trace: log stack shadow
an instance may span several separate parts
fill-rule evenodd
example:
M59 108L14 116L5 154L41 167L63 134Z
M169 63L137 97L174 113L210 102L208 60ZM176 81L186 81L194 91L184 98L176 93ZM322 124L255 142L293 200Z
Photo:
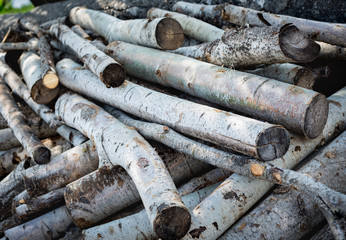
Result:
M315 88L321 79L330 77L330 68L325 66L326 61L345 62L345 24L326 23L288 16L271 14L228 4L210 5L177 2L170 11L154 8L148 11L146 19L141 19L131 10L132 19L123 20L103 12L80 7L73 8L68 16L38 25L22 19L20 33L33 38L27 41L1 43L0 48L8 56L0 59L0 108L1 118L0 187L0 237L7 239L253 239L264 237L268 239L297 239L320 235L319 227L324 226L337 239L344 239L346 210L345 167L346 89L343 83L332 89ZM55 138L44 140L48 135L36 133L34 127L42 123ZM19 105L24 105L35 112L36 124L32 123ZM21 144L22 148L7 147L10 138ZM13 72L14 63L21 68ZM45 149L42 155L34 149Z

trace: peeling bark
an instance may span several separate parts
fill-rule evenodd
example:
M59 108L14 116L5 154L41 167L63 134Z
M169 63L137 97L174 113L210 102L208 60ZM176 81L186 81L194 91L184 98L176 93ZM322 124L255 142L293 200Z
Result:
M4 51L17 50L31 50L36 51L40 48L38 46L39 44L38 39L34 38L26 42L20 42L0 43L0 49Z
M46 87L41 76L41 60L39 56L33 52L24 52L19 59L21 71L22 71L24 79L30 91L31 96L34 101L39 104L46 104L54 100L58 94L59 90L58 88L51 89Z
M128 20L124 21L109 15L101 12L79 7L74 7L70 13L70 20L75 24L77 24L86 29L89 29L103 37L109 42L118 41L130 42L131 43L156 48L170 50L176 49L181 46L184 40L184 36L183 31L179 23L175 20L171 18L157 18L153 20L141 19Z
M27 125L25 117L20 111L9 90L4 80L0 77L0 112L7 121L14 134L23 147L26 149L30 156L36 163L40 164L44 164L49 162L51 155L49 149L45 147L34 133L31 128Z
M317 58L320 50L320 46L302 33L295 25L287 24L279 27L254 27L238 29L231 29L226 31L222 37L210 42L205 43L195 46L180 48L172 52L194 58L221 66L236 68L254 65L293 62L309 62Z
M208 22L209 19L221 19L242 26L246 24L261 26L281 26L287 23L291 23L295 25L305 33L310 35L312 37L316 38L316 40L345 47L346 47L345 39L346 37L346 24L336 23L330 23L311 20L282 15L273 14L254 10L229 4L219 5L211 5L193 4L185 2L179 2L174 5L173 9L175 11L206 20Z
M274 193L270 195L253 210L241 219L238 223L233 226L225 233L221 239L249 239L256 238L259 232L266 236L266 239L301 239L313 229L323 222L324 217L322 213L316 208L314 203L304 194L300 194L291 190L287 193L283 194L276 194L274 189ZM346 193L346 151L344 146L346 145L346 131L344 133L317 153L299 172L306 174L334 189L339 192Z
M27 190L30 196L38 196L60 188L64 187L68 184L97 169L99 161L98 160L97 153L93 147L92 141L90 141L64 152L58 156L54 157L49 164L44 166L38 165L32 167L26 170L23 176L26 190Z
M269 190L272 184L262 181L252 180L246 177L242 177L237 174L232 174L224 183L192 211L192 224L188 233L183 239L194 239L190 232L201 227L206 229L200 234L199 238L215 239L225 231L243 214ZM291 141L290 147L286 155L279 159L273 161L273 164L281 168L291 168L298 163L314 150L319 145L329 141L334 135L346 128L346 119L343 115L344 109L346 105L346 88L328 98L330 102L329 107L329 113L328 120L323 132L318 138L311 140L294 135ZM216 229L214 222L217 223L218 229ZM207 213L208 218L204 217Z
M125 71L121 65L110 57L105 54L99 50L88 41L81 38L65 25L54 25L50 28L50 32L56 36L62 43L72 49L73 51L88 67L107 87L118 87L124 82L126 75Z
M37 104L31 97L30 92L28 88L11 68L0 59L0 76L2 76L8 85L12 90L15 93L23 99L45 122L51 126L54 121L54 114L52 110L46 106L41 104ZM56 130L57 134L58 133L67 140L71 142L75 146L79 145L88 139L81 133L76 130L69 127L65 125L60 125Z
M183 30L184 34L185 34L201 42L207 42L212 41L218 38L221 38L224 32L223 30L216 27L207 23L192 17L182 14L164 10L157 8L151 8L147 13L147 17L150 19L160 18L167 17L172 18L179 22Z
M310 138L316 138L322 131L326 121L328 113L327 103L324 95L303 88L297 87L270 79L234 70L216 66L186 57L170 53L164 53L157 50L119 42L114 42L106 47L106 51L118 61L122 63L127 72L133 76L174 88L230 108L239 112L262 119L269 122L280 124L289 129L300 134L304 134Z
M253 69L254 70L243 70L246 72L254 74L265 77L274 79L291 84L308 89L312 89L315 81L313 72L307 68L298 65L287 63L281 64L273 64Z
M134 182L138 190L146 210L152 226L159 237L166 238L169 236L173 238L180 238L185 234L190 224L190 214L182 202L176 190L174 183L162 161L151 146L134 130L124 125L116 119L96 105L75 94L64 94L58 100L55 107L56 111L56 116L60 116L67 125L72 126L84 133L93 141L98 151L100 163L98 167L111 168L118 165L122 166L129 174Z
M118 167L109 171L103 171L97 170L73 182L66 187L65 196L66 205L75 224L80 228L84 229L92 226L101 220L113 214L122 209L140 201L140 196L133 181L123 168ZM209 168L209 165L200 162L192 158L187 158L184 156L174 155L178 158L162 158L173 180L176 184L189 179ZM212 181L212 177L208 177L207 180ZM222 172L218 175L220 178Z

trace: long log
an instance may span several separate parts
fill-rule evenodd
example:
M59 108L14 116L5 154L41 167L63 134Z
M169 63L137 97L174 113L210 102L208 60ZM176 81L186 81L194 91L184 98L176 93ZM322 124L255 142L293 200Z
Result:
M20 111L7 86L4 80L0 77L0 112L7 121L14 134L23 147L26 149L30 156L36 163L40 164L44 164L49 162L51 155L49 149L42 144L31 128L27 125L25 117Z
M97 169L99 163L97 153L93 147L92 141L88 141L67 151L56 157L46 166L37 165L27 169L23 174L25 188L31 197L42 195L51 191L61 188L83 176Z
M172 87L243 113L256 117L269 122L280 124L288 129L298 133L303 134L310 138L316 138L322 131L326 121L328 113L327 103L324 95L303 88L297 87L284 83L231 69L220 67L182 56L170 53L166 53L153 49L133 45L126 43L114 42L106 47L106 52L112 56L123 65L127 72L133 76L163 85Z
M31 96L34 101L39 104L46 104L54 100L57 96L59 92L59 88L48 88L44 82L42 78L41 58L37 54L33 52L24 52L19 59L21 71L22 71L24 79L30 91Z
M2 76L8 85L12 90L15 93L23 99L34 111L38 115L50 126L54 123L54 114L52 110L48 107L44 105L36 103L31 97L30 92L28 88L22 81L16 73L6 64L0 59L0 76ZM76 130L69 127L65 125L62 125L55 129L57 133L58 133L67 140L71 142L75 146L79 145L88 139L81 133Z
M124 125L116 119L96 105L75 94L64 94L57 100L55 108L56 112L56 116L60 116L67 125L72 126L84 133L93 140L99 155L100 167L110 168L117 165L121 166L128 172L135 184L138 190L154 230L159 237L164 238L179 238L185 235L190 225L190 214L182 202L174 184L165 166L160 158L151 146L134 130Z
M301 239L313 229L323 222L324 218L322 212L315 208L315 204L307 198L305 194L299 194L291 189L288 193L280 194L272 193L254 209L251 211L225 233L221 239L254 239L258 237L260 231L267 239ZM324 148L317 153L303 168L299 169L299 172L306 174L334 189L342 193L346 193L346 152L345 148L346 142L346 132L343 133ZM273 227L274 223L278 227ZM267 214L262 215L263 211Z
M53 89L57 87L59 83L59 80L56 71L54 63L54 57L53 52L49 43L48 38L44 32L39 25L34 24L22 18L20 21L22 27L27 30L32 31L39 37L39 47L41 63L41 78L44 86L50 89Z
M274 26L260 27L256 27L226 30L223 36L213 41L194 46L180 48L172 52L222 66L236 68L262 64L267 64L293 62L309 62L317 58L320 50L320 46L309 38L305 36L297 27L291 24L287 24L279 27Z
M284 82L308 89L312 89L315 81L313 71L305 67L300 66L295 64L287 63L281 64L273 64L253 69L254 70L243 70L246 72L250 73L269 78L272 78Z
M56 36L62 43L72 49L74 52L88 67L107 87L118 87L124 82L126 74L122 66L117 62L99 50L88 41L80 37L65 25L54 25L50 28L50 32Z
M66 205L75 224L82 229L89 228L101 220L113 214L122 209L140 201L140 195L134 183L124 169L119 167L109 171L103 171L97 170L71 183L66 187L65 196ZM208 164L202 163L192 158L188 158L176 154L163 160L172 178L176 185L205 171L211 167Z
M233 5L231 4L211 5L195 4L184 2L177 2L173 7L174 11L175 11L206 20L215 19L222 19L238 25L243 26L247 24L259 26L281 26L288 23L294 24L306 34L308 34L312 37L316 38L316 40L340 46L346 47L346 44L344 40L346 37L346 24L338 23L330 23L298 18L290 16L273 14Z
M184 40L184 35L180 24L175 20L171 18L157 18L152 21L147 19L138 19L122 21L122 20L101 12L79 7L74 7L70 13L70 20L75 24L77 24L86 29L89 29L103 37L109 42L118 41L123 41L135 44L162 49L173 50L181 46Z
M147 13L147 17L150 19L160 18L167 17L172 18L179 22L183 30L184 34L185 34L201 42L207 42L212 41L218 38L221 38L224 32L224 30L218 28L212 25L205 22L189 16L182 14L164 10L157 8L151 8Z
M216 109L187 101L148 89L127 81L120 87L115 89L108 89L97 82L97 78L90 71L83 69L76 70L81 66L67 59L60 61L57 65L57 70L62 84L71 89L140 117L153 122L164 124L188 135L206 140L263 160L272 160L284 154L288 148L289 139L287 131L283 128Z
M37 38L33 38L27 42L22 42L4 43L0 43L0 49L4 51L17 50L27 50L38 51L39 47L39 42Z
M195 239L196 237L210 239L215 239L225 231L243 214L267 192L273 185L262 181L252 180L246 177L242 177L237 174L232 174L224 183L192 211L192 224L187 235L182 239ZM318 145L328 142L336 134L346 128L346 119L344 115L344 111L346 104L346 89L344 89L328 98L330 102L329 107L329 113L328 120L323 132L318 138L311 140L293 135L290 147L286 155L281 158L277 159L272 163L279 167L291 168L298 163L308 155L313 152Z

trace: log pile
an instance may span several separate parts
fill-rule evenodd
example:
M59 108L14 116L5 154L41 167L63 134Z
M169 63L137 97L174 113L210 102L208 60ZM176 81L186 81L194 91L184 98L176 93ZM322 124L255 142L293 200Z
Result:
M230 4L211 5L178 2L165 9L151 8L144 20L142 12L150 5L133 6L117 16L79 6L72 9L68 15L40 24L22 18L0 45L0 78L0 236L4 239L259 239L293 239L331 235L336 239L345 239L346 197L346 151L346 89L344 82L324 91L319 86L320 82L337 78L332 72L346 60L345 39L346 25L342 23L328 23L263 12ZM326 66L326 61L336 62L335 66Z

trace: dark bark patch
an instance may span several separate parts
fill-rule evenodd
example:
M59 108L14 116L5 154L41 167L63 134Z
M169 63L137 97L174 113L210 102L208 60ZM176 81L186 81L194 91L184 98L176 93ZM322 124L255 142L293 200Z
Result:
M137 162L137 165L141 168L143 169L149 166L149 163L147 159L143 157L140 157Z
M217 230L218 230L218 226L217 222L214 222L212 223L213 225L216 229Z
M203 226L202 228L202 226L200 227L192 230L188 233L192 236L191 237L195 238L199 238L202 233L206 230L206 227Z

